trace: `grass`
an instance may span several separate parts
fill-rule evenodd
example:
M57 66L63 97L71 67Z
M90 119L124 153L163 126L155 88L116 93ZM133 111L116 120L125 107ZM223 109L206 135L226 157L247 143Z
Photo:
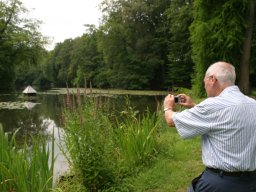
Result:
M188 186L193 178L200 174L204 167L201 162L201 158L200 139L198 138L193 139L189 140L181 140L176 132L175 128L170 129L166 129L163 133L160 134L159 142L161 143L161 150L156 160L151 165L146 167L137 175L126 179L125 184L129 183L132 184L133 191L157 191L180 192L187 191Z

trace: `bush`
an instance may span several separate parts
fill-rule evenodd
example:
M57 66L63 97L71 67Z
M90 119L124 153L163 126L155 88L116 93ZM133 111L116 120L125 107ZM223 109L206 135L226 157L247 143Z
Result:
M157 144L156 140L157 132L157 118L156 114L151 115L148 110L141 118L132 107L127 107L127 110L122 111L120 117L114 116L107 111L111 108L102 105L100 105L96 98L86 98L86 102L83 106L79 106L75 111L65 111L65 135L64 139L67 149L67 155L71 166L74 170L76 176L80 177L84 186L90 191L96 191L100 190L111 191L115 191L118 186L127 175L136 174L134 171L138 166L142 166L149 163L157 150Z
M115 162L113 158L112 128L111 124L109 120L104 114L104 112L100 106L99 108L92 98L92 101L88 98L85 105L83 107L81 106L75 111L65 113L66 122L65 127L65 141L68 152L70 156L69 161L74 169L76 174L80 175L82 178L84 186L88 189L92 191L96 191L107 187L114 182L114 167L113 163Z
M135 111L132 107L128 107L126 111L121 112L123 119L117 123L116 131L116 135L117 145L120 150L120 154L127 167L131 168L140 165L146 164L154 155L157 150L157 132L158 128L157 117L155 113L151 114L148 110L140 116L138 115L138 111Z

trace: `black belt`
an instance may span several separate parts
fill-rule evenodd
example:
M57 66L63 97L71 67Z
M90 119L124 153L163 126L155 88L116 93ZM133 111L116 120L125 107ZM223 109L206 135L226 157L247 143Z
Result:
M240 177L244 176L246 177L255 175L256 177L256 170L254 171L250 171L234 172L228 172L218 169L207 167L206 166L206 170L209 170L220 175L227 176Z

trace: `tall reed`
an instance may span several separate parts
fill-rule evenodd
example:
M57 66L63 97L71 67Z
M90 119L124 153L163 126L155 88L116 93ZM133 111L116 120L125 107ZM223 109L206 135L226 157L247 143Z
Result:
M76 174L80 176L83 183L86 188L90 191L97 191L102 189L107 188L113 183L115 179L114 172L114 168L112 134L112 126L108 118L104 113L103 108L99 107L96 98L86 98L86 103L82 106L78 106L78 110L70 112L66 111L65 116L66 123L64 127L65 133L64 140L69 154L65 155L70 157L69 161L74 169Z
M158 149L157 139L158 123L158 117L156 113L152 113L147 109L143 114L139 114L135 109L130 106L128 106L126 110L121 112L122 116L116 125L117 125L116 130L115 128L116 134L116 139L118 147L120 150L120 155L127 167L130 168L137 167L135 166L146 164L152 160Z
M16 131L11 138L4 132L0 124L0 191L30 192L32 191L43 192L49 191L53 190L53 180L54 158L54 145L52 145L51 153L50 155L50 150L46 147L46 143L44 139L34 139L31 147L27 146L26 143L20 148L17 146L15 137ZM52 137L53 141L55 139Z
M127 103L127 108L122 112L120 117L116 112L114 116L109 107L108 103L103 103L96 97L88 97L83 104L83 105L78 101L77 110L72 111L68 110L64 112L65 120L64 128L65 132L64 140L67 148L67 156L75 174L82 180L84 186L90 191L97 191L105 189L112 190L113 186L117 186L127 174L133 174L133 171L136 166L148 164L157 152L157 141L158 117L155 113L151 113L147 110L144 115L138 115L138 112ZM78 90L77 95L79 101L80 93Z

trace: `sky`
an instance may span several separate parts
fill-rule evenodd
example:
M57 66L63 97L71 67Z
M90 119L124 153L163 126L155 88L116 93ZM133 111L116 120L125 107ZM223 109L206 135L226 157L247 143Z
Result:
M23 4L29 11L29 17L34 18L43 22L40 29L42 35L49 37L52 41L52 43L46 47L49 50L53 49L56 43L62 42L66 39L73 38L80 36L85 32L84 24L93 24L97 26L99 25L99 22L102 15L99 9L99 5L103 0L21 0Z

